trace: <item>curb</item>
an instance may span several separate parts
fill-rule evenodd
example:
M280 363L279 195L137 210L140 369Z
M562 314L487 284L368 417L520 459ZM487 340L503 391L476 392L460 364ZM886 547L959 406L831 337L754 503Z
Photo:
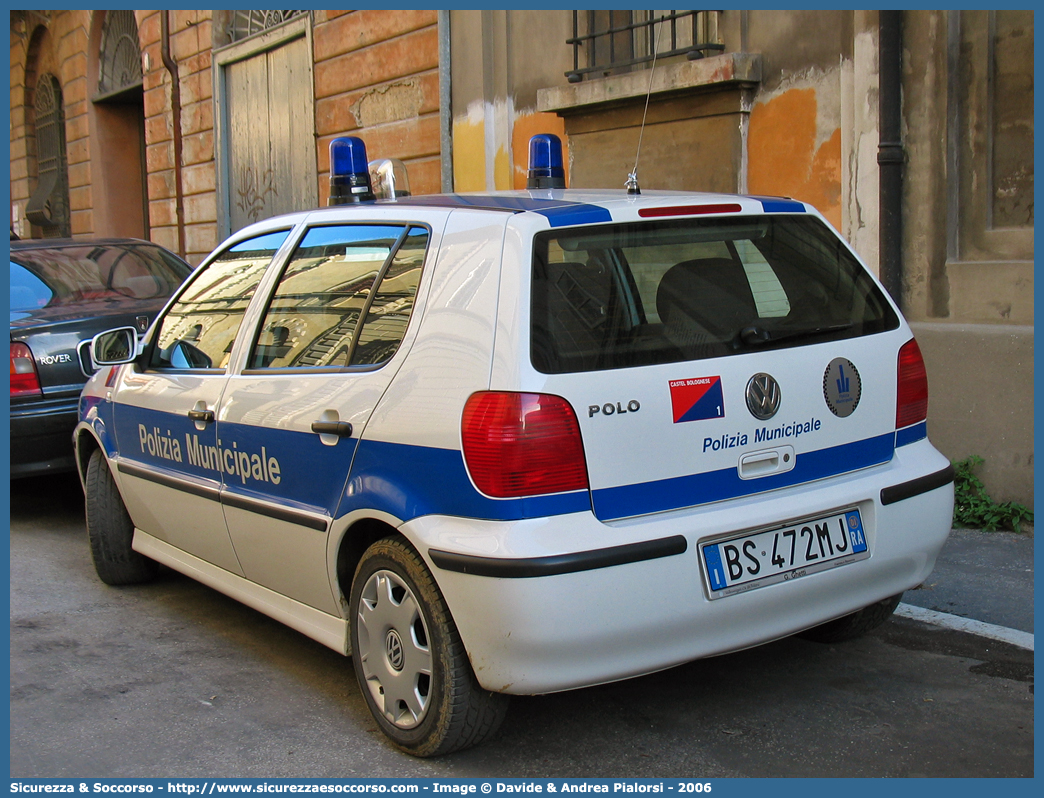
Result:
M1034 652L1034 634L986 623L949 614L900 603L893 614L898 616L1003 642Z

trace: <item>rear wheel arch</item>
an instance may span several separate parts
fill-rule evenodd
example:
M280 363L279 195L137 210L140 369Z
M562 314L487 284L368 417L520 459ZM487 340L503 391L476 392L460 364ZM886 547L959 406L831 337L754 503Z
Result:
M343 609L347 612L354 576L358 565L366 551L372 544L384 538L398 538L405 541L405 537L390 523L376 518L368 517L356 521L346 529L338 545L336 557L336 578L339 595L337 597Z

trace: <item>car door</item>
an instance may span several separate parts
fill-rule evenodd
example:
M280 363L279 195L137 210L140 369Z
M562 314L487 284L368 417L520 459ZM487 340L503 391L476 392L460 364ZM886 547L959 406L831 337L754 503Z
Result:
M137 528L193 555L236 574L242 574L227 531L219 502L223 474L232 457L217 433L216 412L228 378L228 359L246 310L269 263L290 232L286 229L235 242L211 258L208 263L194 274L156 326L146 352L147 365L124 368L114 394L114 424L119 456L117 463L126 505Z
M260 318L242 372L231 376L220 409L217 432L225 452L231 451L234 468L225 468L222 502L229 532L246 578L321 611L337 614L341 611L330 587L327 566L327 537L341 497L358 440L368 419L405 356L410 340L407 334L426 255L433 236L431 221L375 221L315 226L307 229L285 266Z

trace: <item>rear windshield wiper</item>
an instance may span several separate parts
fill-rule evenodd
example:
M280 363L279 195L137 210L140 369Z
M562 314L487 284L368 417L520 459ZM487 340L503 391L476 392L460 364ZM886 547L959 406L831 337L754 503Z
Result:
M828 325L796 330L769 330L757 325L750 325L744 328L739 332L738 336L743 343L749 346L756 347L774 344L779 342L814 337L820 335L847 330L853 327L853 323L841 323L843 324Z

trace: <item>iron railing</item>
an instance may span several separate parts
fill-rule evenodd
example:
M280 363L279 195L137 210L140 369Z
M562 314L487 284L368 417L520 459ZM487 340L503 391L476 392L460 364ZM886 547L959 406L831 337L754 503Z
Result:
M682 11L601 11L573 11L573 37L565 42L573 47L573 69L565 73L570 83L581 82L585 76L594 74L607 75L652 61L654 57L663 58L685 54L689 60L724 51L725 45L718 41L718 21L721 11L694 10ZM587 66L580 66L582 50Z
M294 17L307 13L307 10L237 10L232 12L231 21L225 30L231 42L238 42L255 34L283 23Z

